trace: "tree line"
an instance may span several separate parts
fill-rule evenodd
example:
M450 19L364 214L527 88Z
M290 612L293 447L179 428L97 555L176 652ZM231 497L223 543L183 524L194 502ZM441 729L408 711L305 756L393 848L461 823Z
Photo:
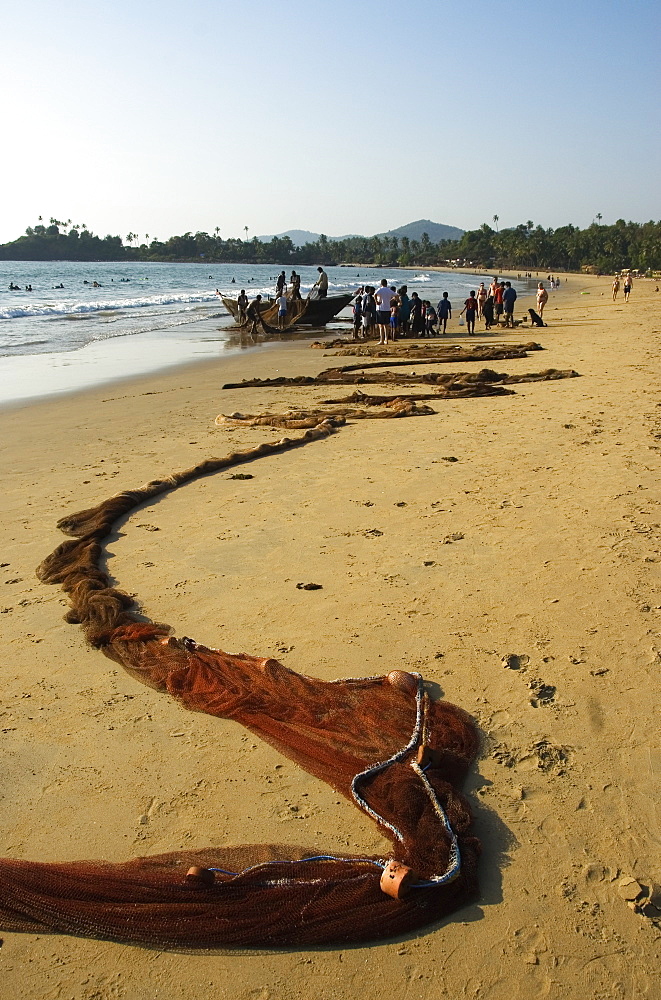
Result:
M329 240L324 234L315 242L296 247L289 237L274 237L266 243L258 239L221 238L218 226L212 235L206 232L186 233L162 241L131 232L125 236L96 236L84 225L51 218L48 225L41 219L16 240L0 246L0 260L125 261L233 263L253 264L330 265L345 263L384 266L463 266L502 270L578 271L588 268L600 273L610 273L624 269L661 270L661 222L634 223L619 219L612 226L595 222L583 230L570 224L556 229L535 226L532 221L499 231L485 223L478 229L465 232L459 240L448 240L434 244L425 232L419 240L393 236L353 237L341 240Z

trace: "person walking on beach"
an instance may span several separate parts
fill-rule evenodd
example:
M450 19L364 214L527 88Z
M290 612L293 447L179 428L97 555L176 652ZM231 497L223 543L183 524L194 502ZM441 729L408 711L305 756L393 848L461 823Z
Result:
M245 325L247 318L247 310L249 302L248 298L244 289L241 289L240 293L237 299L238 313L238 319L239 325Z
M548 300L548 293L544 286L543 282L539 282L536 297L537 311L541 319L543 315L544 308Z
M626 278L625 278L623 287L624 299L625 302L628 302L630 294L632 290L633 280L631 274L627 274Z
M612 297L613 301L616 301L618 293L619 293L620 285L619 277L617 275L612 282Z
M483 306L488 296L488 293L483 281L479 285L476 295L478 305L477 308L477 318L481 320L483 313Z
M290 277L291 295L292 300L301 300L300 288L301 278L294 269L293 269Z
M327 273L324 270L320 265L317 269L319 273L319 277L315 283L314 287L318 289L318 298L327 298L329 281Z
M276 299L276 303L278 307L278 329L284 329L287 315L287 299L283 288L280 294Z
M504 326L514 328L514 306L517 296L516 290L512 287L510 282L506 281L503 293L503 303L505 319Z
M464 307L461 312L460 316L465 313L466 317L466 323L468 335L474 335L475 331L475 321L478 305L478 301L475 296L475 292L473 289L465 302Z
M379 331L379 344L387 343L390 326L390 311L391 301L394 294L388 286L387 278L381 279L380 287L377 290L375 296L377 307L377 315L376 320Z
M452 307L449 298L449 294L447 291L442 293L442 297L438 304L437 312L439 321L439 335L445 335L448 319L451 319L452 315Z

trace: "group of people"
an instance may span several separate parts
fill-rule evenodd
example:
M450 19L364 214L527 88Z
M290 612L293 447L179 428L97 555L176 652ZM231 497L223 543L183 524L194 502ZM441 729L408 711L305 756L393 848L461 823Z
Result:
M444 292L436 307L429 300L421 299L415 290L409 298L407 285L403 285L398 289L384 278L378 288L367 285L359 289L353 302L353 339L366 339L376 335L379 339L379 344L386 344L397 337L445 336L448 320L452 319L452 306L448 292ZM465 322L469 336L475 335L475 321L483 318L486 331L503 320L504 326L514 327L514 305L518 295L509 281L500 281L495 277L487 289L482 281L479 288L470 292L459 315L460 324Z

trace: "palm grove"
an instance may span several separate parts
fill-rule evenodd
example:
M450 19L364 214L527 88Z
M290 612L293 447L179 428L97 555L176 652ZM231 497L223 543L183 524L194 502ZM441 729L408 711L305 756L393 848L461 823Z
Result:
M248 237L247 226L245 238L222 238L219 226L210 234L205 232L187 233L162 240L131 232L124 236L97 237L86 226L52 218L46 226L42 220L15 241L0 246L0 260L132 261L268 264L326 264L355 263L394 266L441 266L449 264L502 269L579 271L586 267L605 274L628 268L644 271L661 270L661 222L633 223L619 219L612 225L601 225L598 220L583 230L572 225L546 229L530 221L498 231L498 216L493 216L494 228L485 223L478 229L465 232L460 239L433 243L425 232L419 240L387 235L330 240L323 235L315 242L296 247L289 237L274 237L267 242Z

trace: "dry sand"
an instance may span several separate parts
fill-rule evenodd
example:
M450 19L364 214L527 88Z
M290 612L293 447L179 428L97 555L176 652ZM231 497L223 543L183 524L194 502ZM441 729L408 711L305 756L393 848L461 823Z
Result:
M108 566L120 586L138 595L147 614L211 646L276 656L289 666L327 679L413 668L437 683L446 698L473 712L484 734L483 754L467 785L483 847L480 900L417 936L367 947L184 955L63 936L3 934L0 965L3 998L57 1000L232 998L238 1000L473 998L658 998L659 925L630 909L621 895L621 878L661 881L659 808L661 744L659 719L661 506L658 484L661 420L658 398L661 296L650 282L636 282L630 303L610 301L610 279L575 278L549 299L548 329L535 332L546 353L489 365L505 372L575 367L583 378L516 386L516 396L438 402L436 417L354 423L330 439L254 463L251 480L233 481L225 472L186 487L133 515L108 545ZM226 431L213 426L217 412L279 410L327 397L325 389L220 391L221 383L247 376L313 373L330 364L320 351L285 345L0 414L3 460L2 532L1 853L34 860L111 859L231 842L290 841L328 849L375 852L384 846L371 823L349 804L230 722L194 715L137 683L83 643L79 630L63 622L64 596L34 579L34 567L62 539L54 525L59 516L207 457L283 435L262 427ZM515 343L531 338L517 331L496 339ZM324 589L300 592L295 584L311 580Z

